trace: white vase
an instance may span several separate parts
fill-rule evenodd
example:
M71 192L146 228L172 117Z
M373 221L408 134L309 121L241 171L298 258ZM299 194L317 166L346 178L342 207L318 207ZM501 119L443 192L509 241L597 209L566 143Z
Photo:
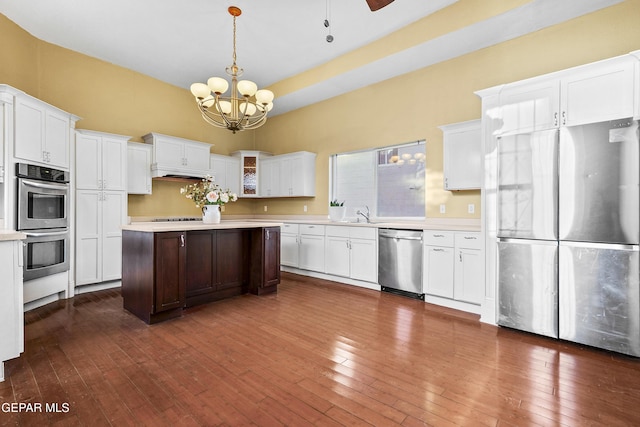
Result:
M347 209L343 206L330 206L329 209L329 217L331 221L338 222L343 220L345 216L346 210Z
M220 209L219 205L206 205L202 208L203 214L203 223L210 224L215 224L220 223L221 216Z

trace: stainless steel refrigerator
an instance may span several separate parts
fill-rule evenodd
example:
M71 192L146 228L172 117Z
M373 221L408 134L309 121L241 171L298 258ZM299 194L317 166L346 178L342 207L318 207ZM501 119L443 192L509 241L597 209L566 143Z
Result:
M499 324L505 326L602 348L640 357L640 186L640 162L638 122L625 119L532 133L501 136L498 142L498 236Z

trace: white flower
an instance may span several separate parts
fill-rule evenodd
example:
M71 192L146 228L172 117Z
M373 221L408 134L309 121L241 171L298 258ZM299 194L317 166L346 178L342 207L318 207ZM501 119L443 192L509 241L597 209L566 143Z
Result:
M180 189L180 193L195 203L196 207L200 207L206 205L223 205L231 201L238 201L238 195L228 190L223 191L219 185L214 182L211 176L207 176L199 182L194 184L190 184Z
M211 191L206 194L206 198L208 202L212 203L216 203L218 201L219 197L218 193L214 191Z

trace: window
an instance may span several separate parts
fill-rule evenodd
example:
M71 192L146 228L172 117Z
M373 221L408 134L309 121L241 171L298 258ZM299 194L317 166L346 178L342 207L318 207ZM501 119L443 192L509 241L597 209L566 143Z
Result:
M413 143L355 152L335 154L331 158L330 164L331 170L331 200L345 201L347 219L355 220L358 216L357 211L369 209L372 218L423 219L425 210L425 140Z

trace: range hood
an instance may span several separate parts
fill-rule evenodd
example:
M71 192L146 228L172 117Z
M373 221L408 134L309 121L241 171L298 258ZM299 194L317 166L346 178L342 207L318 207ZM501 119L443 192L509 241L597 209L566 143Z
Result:
M180 180L199 180L211 174L210 165L210 151L212 144L196 141L186 139L152 132L143 136L144 142L152 146L151 176L155 179Z
M199 170L168 167L160 167L156 164L151 164L151 175L153 179L162 180L167 180L190 181L203 179L207 175L212 172L208 170Z

